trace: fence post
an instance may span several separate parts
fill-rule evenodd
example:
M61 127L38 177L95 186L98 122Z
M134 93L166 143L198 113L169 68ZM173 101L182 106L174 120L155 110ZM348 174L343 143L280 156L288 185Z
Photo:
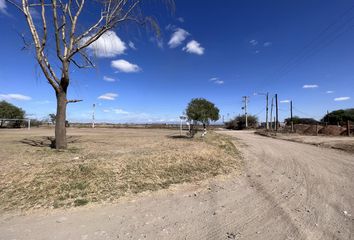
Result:
M347 135L350 136L350 122L351 121L347 120Z
M291 131L293 134L294 130L294 125L292 120L291 122Z
M316 123L316 137L318 134L318 123Z

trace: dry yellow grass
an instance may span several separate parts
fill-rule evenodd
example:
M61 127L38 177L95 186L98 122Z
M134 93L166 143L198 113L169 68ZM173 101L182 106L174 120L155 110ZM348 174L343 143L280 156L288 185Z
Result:
M198 137L194 139L178 138L178 132L169 130L119 129L69 129L69 149L64 151L53 150L49 147L50 141L46 138L52 134L52 130L46 129L35 129L30 131L22 130L0 130L0 211L20 209L25 210L36 208L54 208L84 205L90 202L112 202L124 195L169 187L172 184L202 180L220 174L226 174L240 168L240 158L236 149L227 137L212 133L208 134L206 139Z

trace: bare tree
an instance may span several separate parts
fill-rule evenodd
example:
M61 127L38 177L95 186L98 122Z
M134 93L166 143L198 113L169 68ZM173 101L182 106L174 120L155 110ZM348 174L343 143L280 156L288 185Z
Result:
M156 30L159 30L156 23L151 17L143 17L139 7L141 0L96 0L94 1L76 0L5 0L17 8L25 17L31 36L35 50L35 56L41 70L49 83L55 91L57 102L57 107L55 133L55 145L57 149L64 149L67 147L65 122L66 120L66 111L67 103L76 101L67 99L67 92L70 81L70 66L72 62L78 68L94 67L94 64L85 50L88 47L105 33L110 30L128 21L133 21L142 24L147 23ZM79 25L79 16L86 12L97 16L96 21L92 24L88 26L83 22ZM49 52L55 48L56 58L49 57ZM48 44L48 40L49 36L53 36L54 44ZM39 12L40 18L39 22L35 19ZM168 1L169 5L173 6L173 1ZM58 68L54 67L57 63L60 67Z

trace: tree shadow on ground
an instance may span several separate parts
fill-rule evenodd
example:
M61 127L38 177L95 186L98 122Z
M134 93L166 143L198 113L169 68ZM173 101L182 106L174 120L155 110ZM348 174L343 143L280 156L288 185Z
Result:
M28 138L26 138L22 140L20 140L21 143L36 147L46 147L55 148L55 138L53 137L48 136L46 137ZM78 142L79 139L72 136L68 136L67 139L67 143L69 144Z
M168 137L166 138L175 139L191 139L191 137L187 135L169 135L165 137Z

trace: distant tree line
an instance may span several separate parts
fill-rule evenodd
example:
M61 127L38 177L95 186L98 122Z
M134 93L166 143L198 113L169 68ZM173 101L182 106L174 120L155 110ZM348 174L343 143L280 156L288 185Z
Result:
M312 118L302 118L295 116L293 118L293 123L296 124L316 124L318 123L331 125L335 125L339 124L340 125L344 125L349 121L354 122L354 108L350 108L352 109L342 109L333 111L327 114L319 121L316 120ZM291 118L286 118L285 121L286 124L289 125L291 124Z
M293 124L317 124L318 122L318 121L312 118L303 118L296 116L294 116L292 120L293 122ZM291 118L286 118L284 121L286 125L291 125Z
M335 125L339 124L340 125L345 125L349 119L349 121L354 122L354 108L348 109L342 109L333 111L327 114L319 121L318 121L313 118L303 118L296 116L292 117L293 124L305 124L312 125L321 123L322 124ZM245 115L240 115L225 123L226 128L229 129L241 130L246 128L245 119ZM253 115L248 115L248 128L254 128L258 127L258 118ZM291 125L291 118L286 118L284 121L286 125Z
M18 128L22 127L27 126L28 122L23 120L24 119L26 118L26 112L22 109L8 102L3 100L4 101L0 101L0 128L6 127L7 128ZM43 120L43 121L36 119L31 118L30 122L32 127L37 127L44 124L46 122L48 122L48 120ZM17 120L13 120L9 121L9 119L19 119Z

